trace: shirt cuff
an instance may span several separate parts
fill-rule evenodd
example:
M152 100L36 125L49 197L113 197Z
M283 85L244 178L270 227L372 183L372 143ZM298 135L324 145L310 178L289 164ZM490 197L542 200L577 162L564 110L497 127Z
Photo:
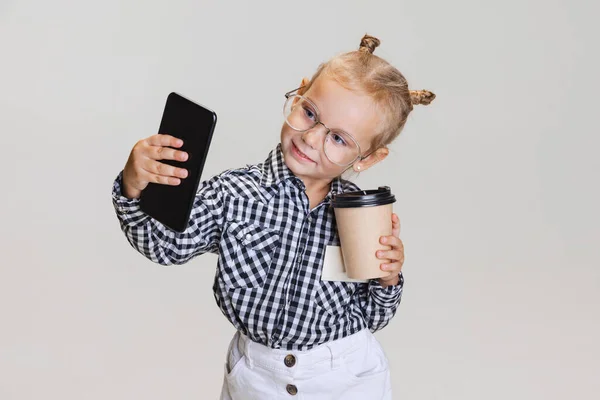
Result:
M383 287L380 283L378 279L373 279L369 281L369 292L374 301L379 305L383 307L391 307L395 306L398 302L402 294L404 283L404 279L401 271L399 274L399 280L398 284L394 285L390 285Z
M122 170L118 175L113 183L112 192L112 197L113 205L117 214L118 219L125 225L137 225L144 222L150 218L150 217L141 210L139 203L139 199L131 199L126 197L122 194L123 182L122 184L123 174Z

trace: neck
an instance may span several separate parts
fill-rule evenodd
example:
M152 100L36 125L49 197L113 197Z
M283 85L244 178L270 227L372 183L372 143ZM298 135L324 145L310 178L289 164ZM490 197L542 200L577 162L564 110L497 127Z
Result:
M331 180L327 181L323 180L306 180L305 178L301 178L305 186L305 192L309 200L310 207L311 209L315 207L326 197L329 192L331 188Z
M331 188L331 184L333 179L318 179L310 178L303 176L299 176L303 182L305 186L307 193L311 193L316 194L323 193L323 198L329 192Z

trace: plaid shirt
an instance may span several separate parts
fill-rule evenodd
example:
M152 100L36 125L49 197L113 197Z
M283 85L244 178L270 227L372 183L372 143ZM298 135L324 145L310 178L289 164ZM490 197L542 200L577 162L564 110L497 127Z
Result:
M326 245L340 246L333 209L330 205L331 194L359 190L355 184L341 178L332 180L330 191L324 200L311 210L303 182L285 165L279 143L263 163L225 171L200 183L187 229L182 234L171 230L140 211L138 199L129 199L121 195L122 171L113 184L113 203L122 229L131 245L151 261L164 265L181 264L208 251L218 255L217 270L213 287L215 299L222 312L235 327L254 341L270 347L291 350L306 350L318 345L350 335L366 328L374 332L386 326L395 313L401 299L403 280L401 273L399 284L383 288L375 278L367 283L327 281L320 280Z

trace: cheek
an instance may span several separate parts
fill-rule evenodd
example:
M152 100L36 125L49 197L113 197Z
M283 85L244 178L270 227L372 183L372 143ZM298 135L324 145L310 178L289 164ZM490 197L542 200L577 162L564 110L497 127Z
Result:
M335 164L329 161L325 155L323 153L322 161L320 165L321 169L327 176L336 177L342 174L347 167L342 167Z
M288 125L284 123L281 129L281 142L288 141L298 132L293 131Z

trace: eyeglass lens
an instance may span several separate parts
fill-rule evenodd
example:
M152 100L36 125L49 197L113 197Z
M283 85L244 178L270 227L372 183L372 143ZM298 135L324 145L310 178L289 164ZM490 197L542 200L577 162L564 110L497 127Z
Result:
M284 114L287 124L292 128L298 131L306 131L316 126L319 121L317 113L313 105L306 99L298 95L292 95L286 101L284 108ZM359 149L357 144L352 137L342 131L330 130L324 139L324 150L327 157L334 163L340 165L347 165L353 162L357 157L359 153Z

